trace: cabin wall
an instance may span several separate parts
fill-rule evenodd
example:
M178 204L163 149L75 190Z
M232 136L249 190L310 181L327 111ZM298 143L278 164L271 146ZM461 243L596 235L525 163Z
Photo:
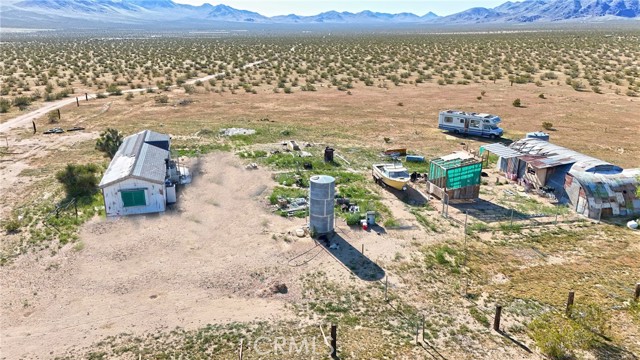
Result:
M129 178L108 186L102 189L105 206L105 211L108 216L118 216L161 212L165 211L166 205L166 193L164 184L159 184L133 178ZM145 193L146 205L141 206L125 207L120 192L123 190L134 190L137 189L144 189Z

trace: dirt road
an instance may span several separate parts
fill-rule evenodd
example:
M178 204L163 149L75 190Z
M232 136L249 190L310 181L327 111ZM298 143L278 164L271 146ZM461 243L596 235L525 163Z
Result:
M46 114L50 111L56 110L73 103L77 101L75 96L71 98L45 103L39 108L18 116L5 122L0 124L0 133L6 132L11 129L31 125L31 122ZM185 82L187 84L193 84L199 81L207 81L210 79L225 75L225 72L208 75L200 78L191 79ZM267 61L266 59L250 63L242 66L243 69L255 66ZM135 93L147 91L147 87L142 89L130 89L121 91L124 93ZM79 98L90 99L94 99L98 96L95 94L87 94L87 98L79 94ZM152 89L157 90L157 87L152 87ZM103 93L104 95L108 95L108 93ZM175 84L172 88L176 88Z

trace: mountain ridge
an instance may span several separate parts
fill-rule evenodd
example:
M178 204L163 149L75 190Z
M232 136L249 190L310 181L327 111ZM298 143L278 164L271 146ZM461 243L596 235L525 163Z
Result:
M166 23L179 22L204 25L217 22L234 23L284 24L373 24L470 24L547 22L581 20L599 18L640 18L640 0L540 0L508 1L494 8L476 7L448 16L438 16L432 12L422 15L406 12L392 14L367 10L356 12L340 12L333 10L307 16L294 14L272 16L268 17L253 11L237 9L223 4L214 5L207 3L199 6L177 3L172 0L15 0L0 6L0 13L6 26L13 23L28 22L32 24L36 22L66 25L66 23L75 20L94 21L98 24L112 24L125 23L145 25L154 25L160 22Z

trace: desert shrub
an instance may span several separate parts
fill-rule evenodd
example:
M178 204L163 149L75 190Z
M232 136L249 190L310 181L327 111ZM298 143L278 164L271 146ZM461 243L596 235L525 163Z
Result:
M16 218L11 218L2 222L2 226L4 230L8 233L15 233L19 231L22 225L20 221Z
M106 90L107 93L109 93L109 95L116 96L122 95L122 91L115 83L111 83Z
M358 225L361 219L361 215L358 213L351 213L346 216L346 221L347 225L352 226Z
M155 102L159 104L167 104L169 100L168 96L165 94L161 94L163 95L159 95L154 98Z
M31 104L31 100L29 97L25 96L19 96L13 99L13 106L17 107L21 110L23 110Z
M67 164L66 168L56 173L56 178L64 187L68 198L87 196L92 195L97 190L98 180L97 176L99 169L97 165L93 164L82 165L72 164Z
M194 85L188 84L184 84L183 87L185 91L186 94L192 94L196 92L196 89Z
M56 123L60 120L58 115L58 111L56 110L52 110L47 113L47 118L49 123Z
M552 130L553 128L553 124L550 122L544 121L546 122L542 122L542 127L546 130Z
M546 99L546 95L545 97L544 93L541 93L537 96L541 99Z
M108 128L100 134L100 136L96 142L96 149L101 151L107 154L112 159L123 141L123 137L121 133L116 129Z
M0 98L0 113L5 113L9 111L11 104L11 103L8 99L2 98Z
M132 100L134 97L133 93L131 92L130 92L126 95L125 99L128 101Z
M518 98L514 100L512 104L513 104L514 107L520 107L522 106L521 102L522 101Z

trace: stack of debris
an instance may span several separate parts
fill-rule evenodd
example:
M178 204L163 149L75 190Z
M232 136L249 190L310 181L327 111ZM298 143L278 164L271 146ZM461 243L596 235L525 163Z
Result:
M307 199L303 198L290 198L278 197L277 202L277 207L281 210L291 214L298 211L305 211L308 207L308 203Z

